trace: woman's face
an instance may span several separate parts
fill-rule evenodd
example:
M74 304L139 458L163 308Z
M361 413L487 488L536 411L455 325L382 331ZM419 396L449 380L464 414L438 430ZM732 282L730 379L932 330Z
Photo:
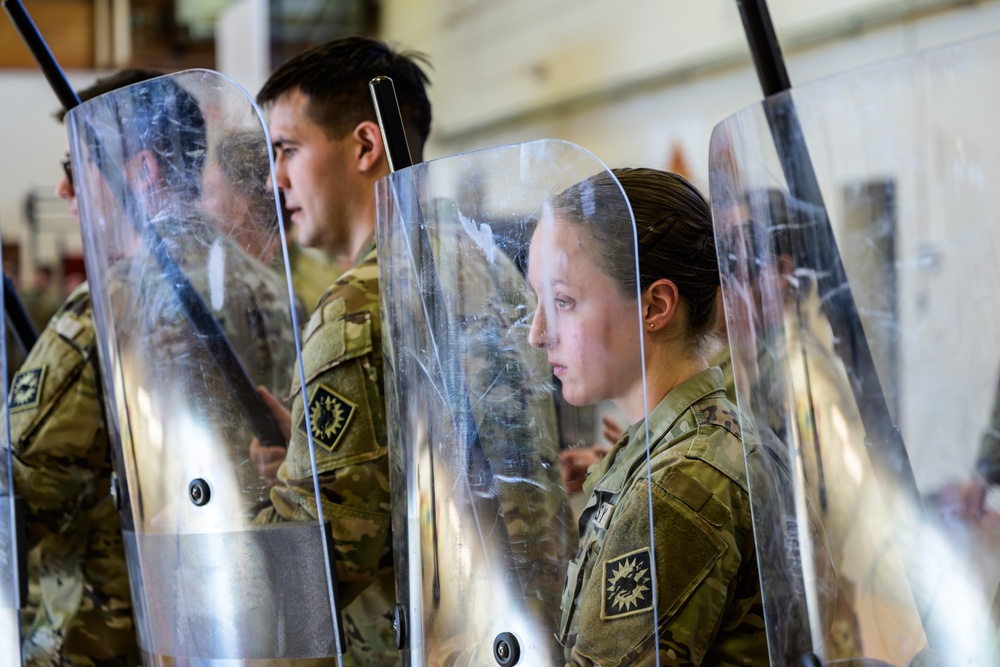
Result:
M592 239L585 236L585 226L559 221L548 215L543 217L532 238L529 254L528 279L539 300L529 334L529 344L545 351L555 374L561 381L564 398L572 405L589 405L608 399L615 400L630 396L642 388L639 313L636 300L623 297L612 279L600 269L601 259Z

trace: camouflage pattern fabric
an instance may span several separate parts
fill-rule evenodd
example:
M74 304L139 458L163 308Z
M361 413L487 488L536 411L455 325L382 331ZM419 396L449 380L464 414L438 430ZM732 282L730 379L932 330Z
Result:
M303 333L302 354L307 383L304 396L296 374L292 393L292 433L285 459L278 472L278 483L270 492L271 505L256 517L259 523L311 520L318 518L305 416L308 405L325 520L330 522L335 546L336 572L348 646L347 664L397 664L399 659L393 642L390 616L395 597L390 528L390 503L384 407L377 257L373 240L357 265L338 279L324 294Z
M213 441L226 450L243 494L243 512L251 520L267 500L267 489L249 460L248 449L252 435L221 374L215 370L211 357L186 318L169 279L145 246L110 269L108 289L124 363L137 366L137 377L155 377L162 405L182 406L212 430ZM287 287L283 279L216 230L215 226L195 212L191 215L160 216L149 223L157 228L164 246L216 319L235 354L241 361L254 385L262 385L276 395L288 394L295 351ZM142 447L148 433L131 433L143 455L136 467L146 516L154 516L172 504L177 494L163 471L178 454L177 448ZM133 403L142 399L127 396Z
M288 242L288 251L289 265L295 295L300 299L307 315L311 314L328 287L350 267L341 265L339 261L316 250L303 247L289 237ZM283 262L283 258L279 256L278 260Z
M134 664L137 650L120 522L110 494L111 467L108 450L108 434L102 409L93 319L87 283L79 286L48 324L12 383L9 403L16 489L26 502L26 533L39 569L38 579L31 582L33 598L37 590L37 606L28 610L29 621L23 643L26 667L93 667Z
M643 421L629 429L604 460L592 469L584 489L591 497L580 518L581 546L569 569L564 593L561 632L569 665L619 665L656 664L657 650L661 665L769 665L740 425L735 408L726 398L722 371L711 367L674 388L648 416L656 562L659 646L655 647L648 521L647 440Z
M478 512L481 517L501 516L508 544L502 561L510 565L511 586L534 608L530 610L543 626L554 629L558 623L558 608L566 565L576 548L577 537L560 471L559 444L552 374L544 353L527 344L530 315L535 309L533 294L525 279L505 253L489 246L481 248L459 221L461 214L454 201L436 200L434 218L454 225L455 234L437 234L435 251L444 299L449 299L458 319L455 325L456 340L443 340L447 353L459 360L478 439L465 454L471 468L464 473L474 480L474 496L482 504ZM553 651L559 651L553 634ZM461 437L445 440L461 442Z

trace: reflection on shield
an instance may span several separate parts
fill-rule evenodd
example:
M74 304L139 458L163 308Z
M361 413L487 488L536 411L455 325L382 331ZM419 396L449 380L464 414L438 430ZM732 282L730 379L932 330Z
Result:
M377 184L380 278L383 295L386 382L397 590L406 629L402 654L405 665L494 665L517 654L524 665L563 665L565 660L559 626L567 569L576 549L577 533L559 471L559 442L572 439L560 433L556 413L557 385L543 351L529 345L529 330L540 300L552 294L535 295L525 276L532 235L550 200L571 185L607 171L590 153L565 142L543 141L459 155L399 170ZM619 563L613 613L627 614L646 609L655 597L648 540L645 551ZM619 189L620 211L634 237L629 209ZM531 261L547 266L543 251L533 247ZM653 634L653 614L647 614L649 635ZM619 240L633 248L631 237Z
M1000 247L990 183L1000 177L1000 144L987 91L1000 50L1000 40L992 39L917 55L798 88L743 111L720 124L713 134L711 188L741 421L761 430L762 446L746 451L772 664L797 664L798 656L811 651L825 662L849 658L896 665L946 656L957 664L998 664L994 641L997 625L990 612L1000 578L999 533L987 522L959 517L945 501L953 489L973 482L984 465L978 446L996 398L1000 356L995 344L1000 330L1000 301L994 288ZM823 196L821 205L798 196L804 159L810 159ZM849 284L835 282L826 222L830 221ZM845 295L853 292L861 327L845 329ZM792 114L797 114L802 136L781 135ZM873 385L863 362L869 349L877 378ZM790 145L804 139L808 155Z
M285 444L254 388L263 385L275 396L288 396L300 348L273 188L267 185L272 169L269 142L258 109L239 86L215 72L189 71L155 79L96 97L67 115L99 346L139 640L146 664L241 664L255 660L301 660L336 656L338 648L332 585L326 568L330 534L317 520L258 526L253 519L270 504L268 487L247 453L254 438L267 445ZM336 419L323 427L326 439L336 436Z

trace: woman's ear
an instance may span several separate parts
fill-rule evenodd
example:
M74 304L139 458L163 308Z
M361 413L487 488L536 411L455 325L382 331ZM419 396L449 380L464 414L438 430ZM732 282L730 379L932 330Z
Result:
M355 141L355 154L358 173L368 173L382 165L384 154L384 147L380 129L377 123L365 120L358 124L355 128L352 135Z
M679 293L677 286L671 281L667 279L661 279L656 281L644 291L642 299L643 326L646 331L657 331L665 329L671 324L678 309Z

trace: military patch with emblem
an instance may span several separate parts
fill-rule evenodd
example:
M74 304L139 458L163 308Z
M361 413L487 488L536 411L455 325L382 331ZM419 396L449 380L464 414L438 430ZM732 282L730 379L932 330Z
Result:
M651 610L653 606L653 596L651 570L651 550L647 547L604 562L604 591L601 616L603 620L622 618Z
M314 392L308 404L309 416L313 440L331 452L337 446L347 429L358 406L324 385L319 385ZM303 433L308 434L305 414L297 427Z
M45 374L45 367L23 370L14 377L12 382L9 403L11 413L29 409L37 407L40 401L42 386Z

